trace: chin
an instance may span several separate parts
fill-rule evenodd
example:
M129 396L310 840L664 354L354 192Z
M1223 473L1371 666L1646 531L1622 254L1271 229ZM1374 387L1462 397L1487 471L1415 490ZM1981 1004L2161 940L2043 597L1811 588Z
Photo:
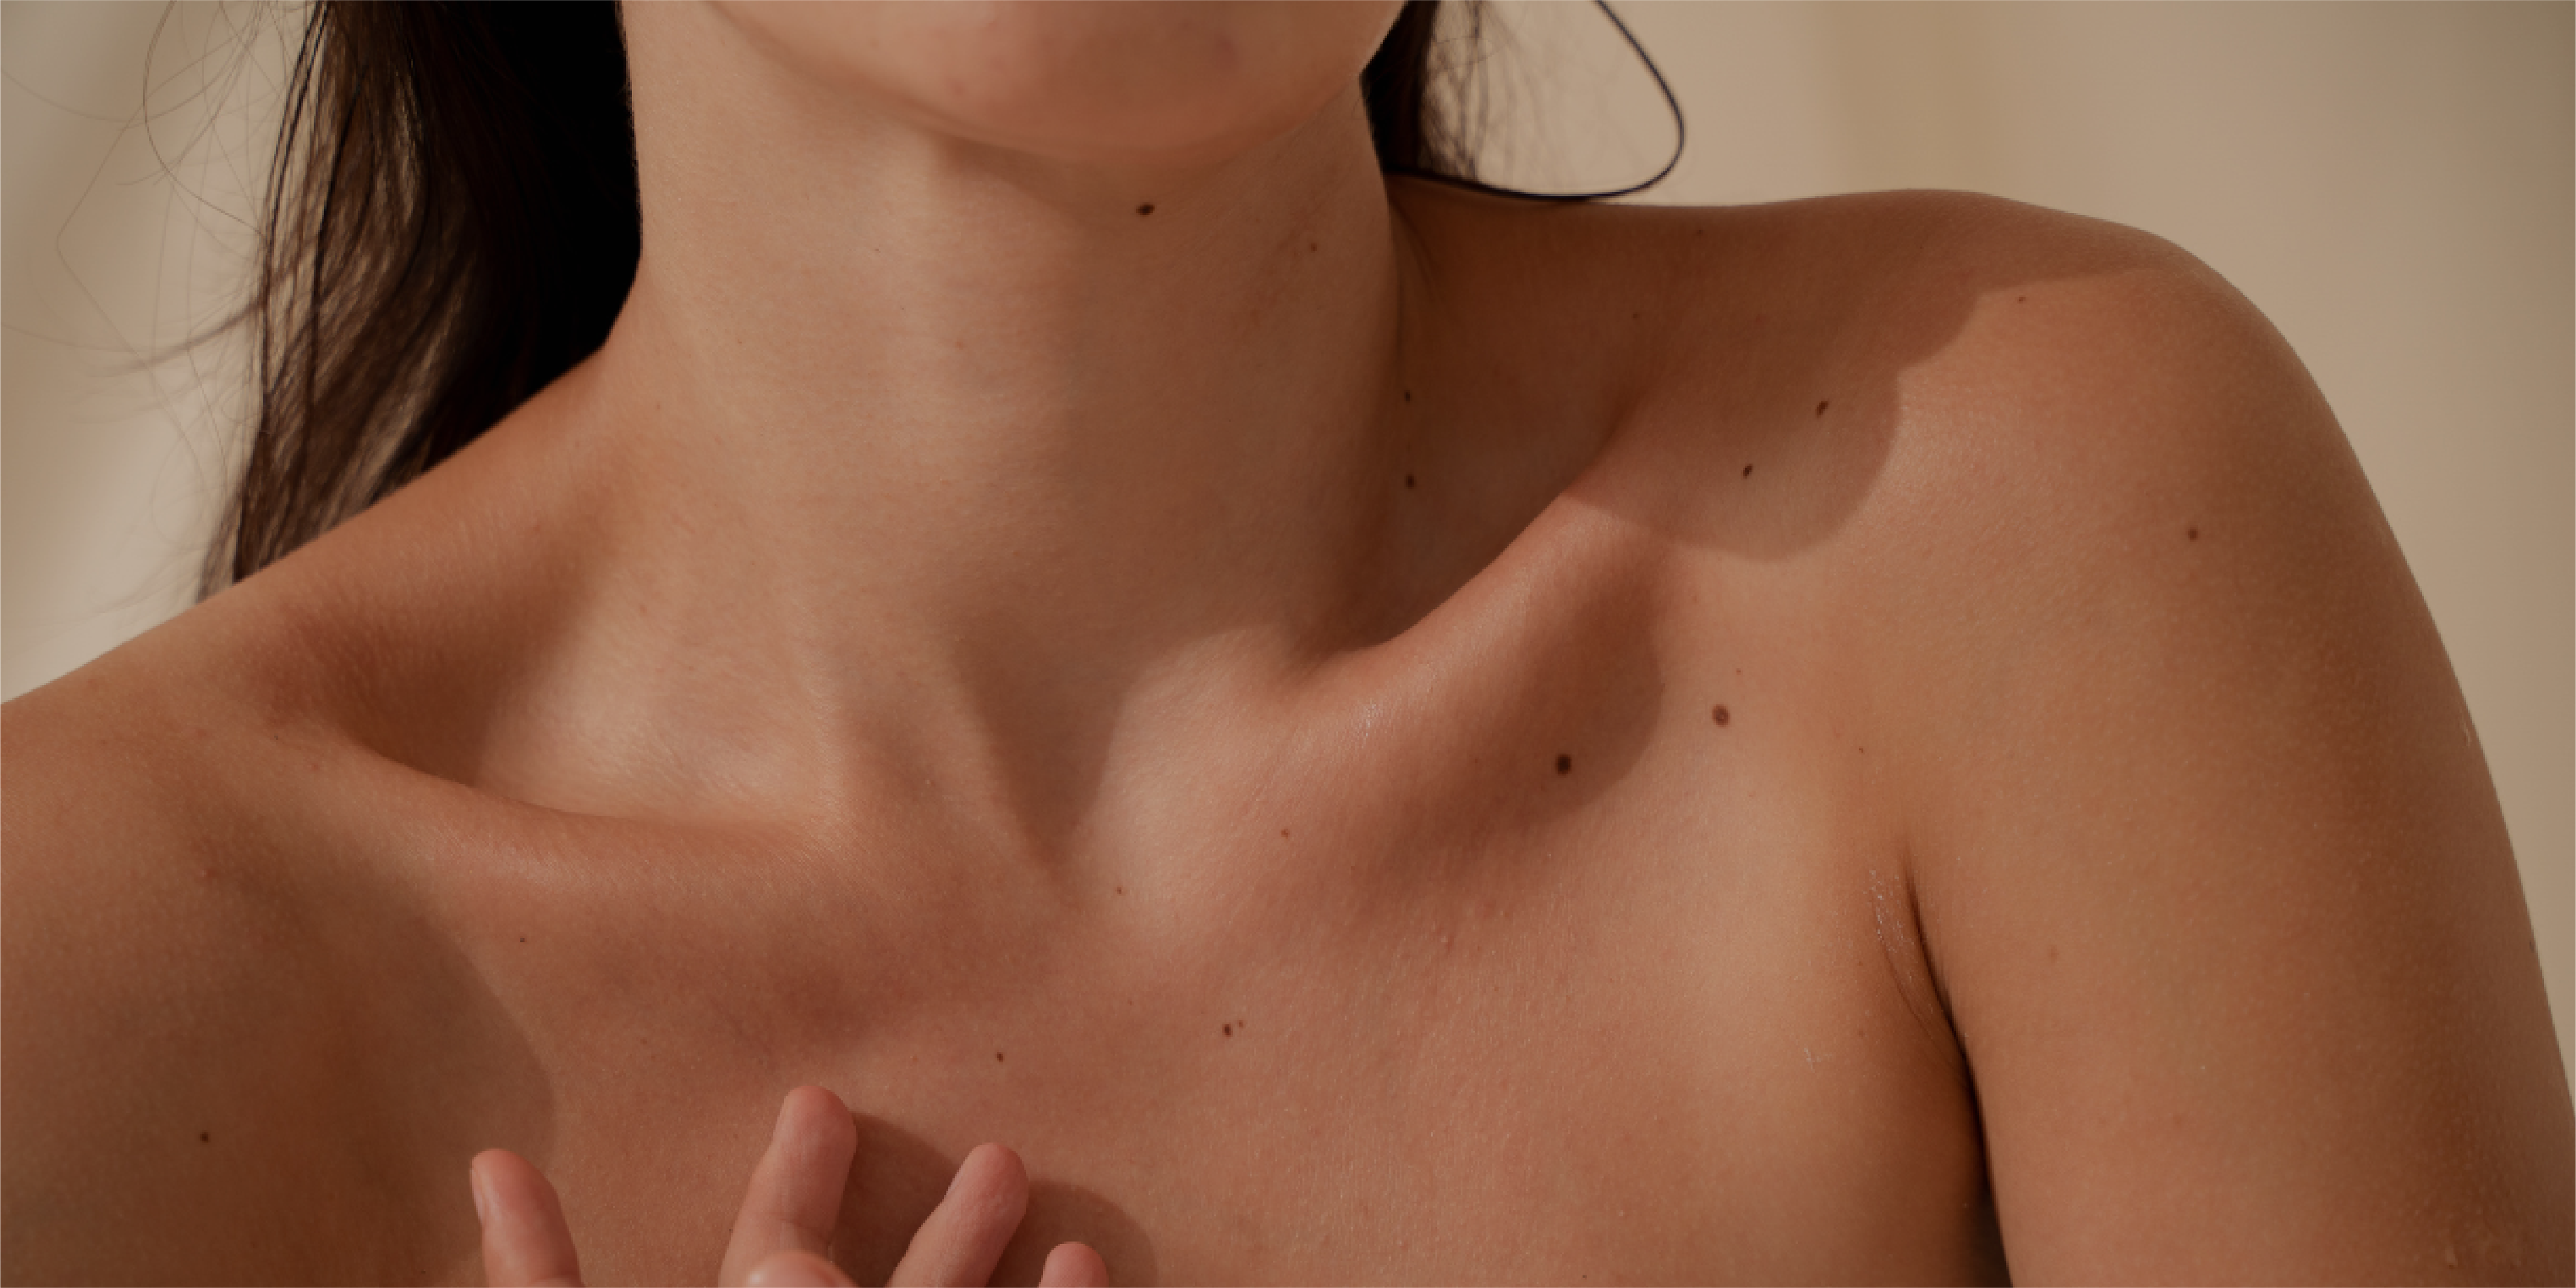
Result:
M1401 8L1400 0L989 0L979 2L824 4L788 0L728 0L722 11L771 55L800 74L889 106L932 128L985 144L1067 161L1113 163L1191 163L1219 159L1294 128L1352 86Z

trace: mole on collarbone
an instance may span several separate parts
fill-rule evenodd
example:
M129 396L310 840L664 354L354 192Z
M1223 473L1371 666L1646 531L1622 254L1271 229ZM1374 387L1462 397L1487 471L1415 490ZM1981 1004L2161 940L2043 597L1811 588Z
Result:
M1569 754L1561 754L1556 759L1555 766L1557 774L1561 776L1570 774L1573 762Z
M1749 478L1754 469L1754 464L1748 463L1742 467L1741 477Z
M199 1139L201 1143L210 1143L211 1137L210 1132L204 1131L199 1132Z
M1408 489L1414 489L1416 486L1416 479L1415 475L1409 473L1404 476L1404 486Z
M1141 217L1149 216L1155 211L1155 206L1151 203L1144 203L1136 207L1136 214Z
M2196 541L2200 535L2197 526L2187 527L2187 540Z
M1004 1062L1005 1058L1003 1052L997 1051L995 1057L997 1062Z
M1822 400L1816 405L1815 414L1820 417L1825 414L1830 405L1830 400Z
M1712 711L1713 722L1719 726L1727 726L1731 720L1731 713L1725 705L1721 704L1715 706Z

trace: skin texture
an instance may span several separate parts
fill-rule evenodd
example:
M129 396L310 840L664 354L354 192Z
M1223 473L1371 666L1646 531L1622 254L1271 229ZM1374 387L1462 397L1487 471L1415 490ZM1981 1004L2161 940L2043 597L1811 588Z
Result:
M489 1146L542 1169L593 1282L730 1275L726 1213L808 1083L856 1111L830 1259L860 1283L896 1276L916 1241L977 1247L1009 1200L940 1207L994 1140L1026 1169L1026 1204L993 1274L1032 1283L1062 1243L1096 1248L1114 1282L1995 1280L2255 1281L2568 1281L2576 1132L2499 810L2440 641L2323 399L2263 319L2203 266L2146 235L1981 198L1912 192L1727 210L1535 207L1377 177L1349 81L1387 14L1330 23L1205 128L1145 125L1022 68L958 99L903 81L871 46L675 3L629 13L647 242L637 289L606 348L442 468L292 558L2 713L9 787L0 801L0 1260L24 1279L470 1281L484 1271L461 1167ZM1043 129L1003 106L1055 94Z

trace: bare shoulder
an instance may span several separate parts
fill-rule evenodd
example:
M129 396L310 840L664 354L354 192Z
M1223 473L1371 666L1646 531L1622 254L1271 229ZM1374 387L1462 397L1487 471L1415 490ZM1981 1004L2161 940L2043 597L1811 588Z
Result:
M1453 257L1488 269L1454 272L1515 378L1597 386L1611 429L1570 491L1656 545L1692 612L1659 628L1668 676L1761 641L1807 688L1777 700L1844 741L1798 748L1899 840L1926 961L1973 1078L2001 1226L2015 1277L2113 1279L2403 1278L2562 1282L2576 1269L2576 1124L2507 836L2475 735L2430 615L2329 407L2282 336L2221 277L2172 244L2130 229L1962 193L1893 193L1729 209L1506 210L1455 199Z
M26 1035L72 1033L81 1014L151 1008L150 997L170 991L171 1010L194 1009L191 989L224 987L236 925L263 892L273 892L243 787L269 757L243 754L246 737L279 738L283 732L244 730L240 704L215 679L229 668L192 613L0 708L0 740L6 740L7 791L0 795L0 881L5 883L9 1027L23 1039L8 1044L13 1122L22 1060L54 1059L66 1044L23 1040Z
M2015 1274L2041 1278L2407 1277L2563 1281L2576 1265L2576 1127L2501 813L2438 635L2347 443L2298 359L2259 312L2203 264L2146 234L1977 197L1895 195L1666 219L1634 256L1668 258L1675 324L1639 385L1638 468L1601 487L1701 554L1693 575L1721 579L1749 567L1799 579L1798 609L1866 713L1880 799L1902 824L1926 949L1975 1080L2002 1229Z
M34 1280L268 1280L385 1277L390 1267L345 1259L352 1246L407 1247L410 1232L350 1229L369 1220L333 1199L383 1185L364 1173L383 1156L369 1073L345 1037L364 1012L347 946L384 920L309 859L331 843L296 806L295 772L318 769L330 752L241 678L260 668L243 650L277 643L273 622L246 632L233 613L208 605L0 709L8 788L0 798L0 1021L10 1038L0 1050L0 1236L12 1277Z
M1701 551L1774 559L1829 548L1855 552L1874 538L1932 548L1942 526L1983 522L1965 503L2010 497L1991 472L1935 507L1914 506L1925 490L1958 486L1943 470L2017 471L2040 487L2069 454L2093 462L2117 438L2180 469L2188 453L2159 413L2107 416L2149 383L2161 394L2225 402L2249 392L2316 412L2270 421L2305 436L2313 449L2341 452L2340 440L2296 360L2255 310L2206 267L2169 243L2137 230L1972 193L1886 192L1732 208L1536 207L1465 194L1416 197L1404 206L1465 267L1446 275L1507 381L1568 383L1599 390L1602 416L1615 427L1580 490ZM1521 406L1550 402L1545 391L1518 391ZM2212 437L2200 446L2253 448Z

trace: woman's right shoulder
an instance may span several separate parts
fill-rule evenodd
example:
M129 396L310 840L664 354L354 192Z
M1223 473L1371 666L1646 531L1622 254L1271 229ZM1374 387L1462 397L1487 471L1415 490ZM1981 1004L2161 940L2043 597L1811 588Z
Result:
M112 854L128 856L199 854L217 838L241 832L245 789L282 759L293 712L277 699L294 685L294 666L278 644L298 634L293 615L280 613L250 586L187 611L60 678L0 706L0 754L5 754L7 791L0 798L0 826L8 839L0 864L11 880L68 867L67 879L84 879ZM278 750L261 754L254 744L263 742Z
M0 1000L0 1258L20 1280L303 1278L296 1238L281 1236L316 1200L275 1158L330 1148L307 1123L329 1121L329 1057L313 1058L341 1005L320 901L294 839L295 770L310 762L297 726L269 701L275 669L243 654L254 643L236 606L197 608L60 679L0 707L6 790L0 793Z
M200 607L0 707L0 753L5 755L6 792L0 794L0 872L13 931L29 904L55 890L140 880L203 853L215 837L239 830L225 814L229 782L244 765L230 742L243 701L241 672L218 655L228 643L217 617ZM132 916L153 911L145 905L130 910Z

